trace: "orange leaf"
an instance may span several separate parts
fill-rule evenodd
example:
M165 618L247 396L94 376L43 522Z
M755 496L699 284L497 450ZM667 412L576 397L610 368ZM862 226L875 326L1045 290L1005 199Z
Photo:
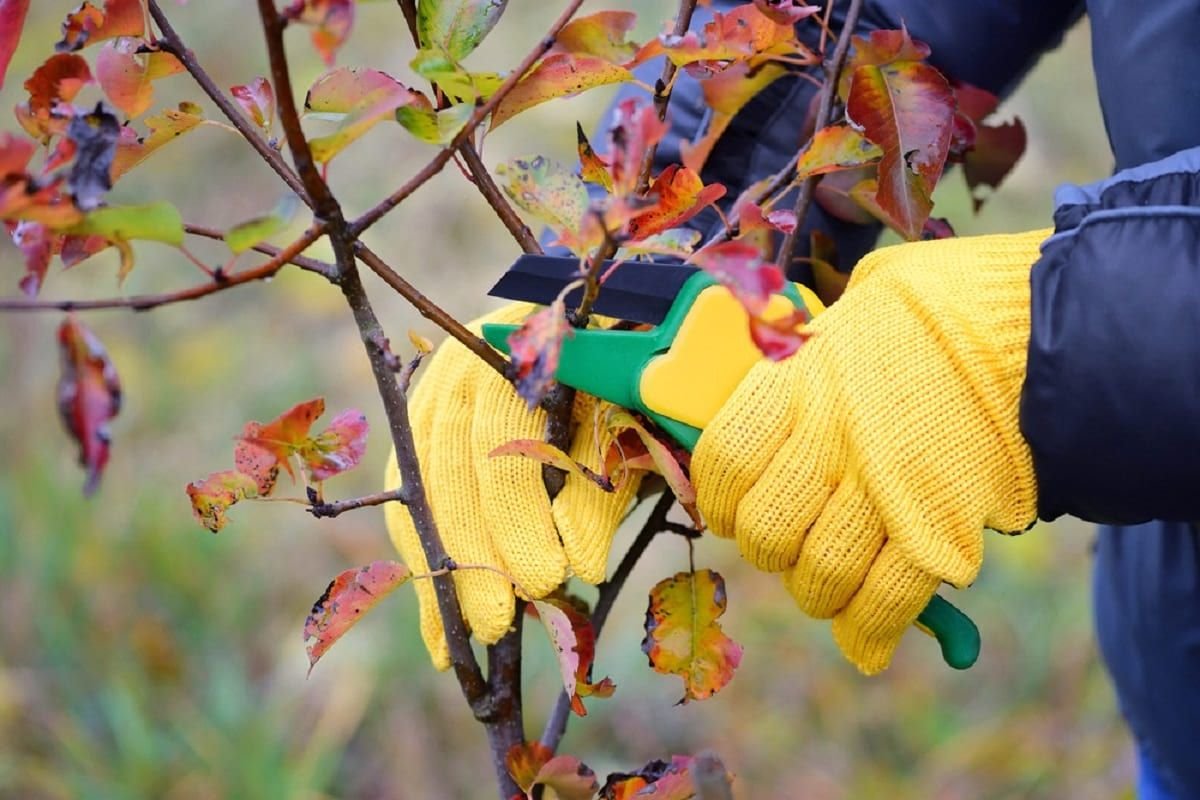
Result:
M882 66L899 61L921 62L928 58L931 51L925 43L911 39L905 27L898 30L872 30L866 37L852 36L854 48L852 54L841 75L838 87L839 98L844 102L848 99L855 70L862 66Z
M348 36L354 20L354 0L297 0L281 12L286 19L313 26L311 37L312 43L326 64L330 66L334 63L336 54Z
M183 65L171 54L157 51L145 53L143 40L131 37L119 37L104 47L96 57L96 78L109 100L129 118L138 117L150 107L153 101L153 80L183 71Z
M614 490L612 481L571 458L561 450L553 445L541 440L523 439L506 442L487 453L490 458L505 456L517 456L531 458L541 463L549 465L591 481L605 491L610 492Z
M725 635L717 621L725 612L727 598L723 578L714 571L705 569L697 572L681 572L657 584L651 591L645 626L646 634L641 647L658 673L679 675L684 681L685 693L680 703L708 698L728 684L741 660L743 648Z
M855 70L847 106L847 115L866 137L883 149L880 162L877 201L897 231L910 240L918 239L932 207L931 193L941 174L947 157L954 112L954 99L948 83L935 68L915 61L896 61L883 66L861 66Z
M552 99L572 95L598 86L631 81L634 75L628 70L597 56L569 53L557 53L546 57L540 62L506 95L493 112L490 127L494 129L521 112Z
M590 679L592 664L595 654L595 634L589 620L567 600L554 597L548 597L530 602L529 613L539 619L546 630L556 654L566 694L570 697L572 710L579 716L586 716L587 712L581 699L588 696L610 697L616 687L608 677L594 684Z
M236 470L228 470L211 474L202 481L189 483L186 490L191 502L194 515L198 521L213 533L219 532L227 522L226 511L238 501L259 496L258 489L253 478Z
M370 610L389 594L412 577L410 570L400 562L380 560L359 568L347 570L336 576L313 606L304 626L304 639L310 663L309 672L321 657Z
M843 125L833 125L816 132L797 164L795 180L800 181L808 177L846 169L856 168L878 160L882 155L882 150L853 128Z
M68 105L83 87L94 82L86 60L75 54L60 53L52 56L40 65L24 83L24 87L29 93L29 100L16 108L18 120L25 130L44 144L54 135L64 133L73 111Z
M726 68L732 62L747 60L754 67L776 55L796 56L802 60L815 62L817 57L797 41L793 24L776 22L750 3L746 3L725 14L717 12L700 32L690 31L681 36L663 35L643 46L634 59L635 64L663 54L676 66L685 67L696 77L714 74Z
M534 785L538 774L542 767L554 756L554 751L539 741L532 741L513 745L506 754L506 767L510 775L522 792L528 793Z
M635 12L605 10L571 20L556 36L554 46L550 52L561 52L592 55L616 64L623 64L633 57L638 48L636 44L627 41L626 37L636 24Z
M132 127L126 126L122 128L110 174L114 182L120 177L138 165L161 147L197 127L205 121L199 106L189 102L183 102L175 109L167 109L157 115L148 117L144 120L150 135L142 137Z
M83 48L93 37L95 33L104 23L105 13L88 1L83 3L67 14L62 24L62 39L54 46L57 52L74 52Z
M67 430L79 445L79 460L87 474L83 492L87 496L96 490L102 472L109 460L111 435L108 422L118 414L121 403L121 390L118 375L103 345L93 332L72 315L68 315L59 327L58 340L62 369L58 385L58 408Z
M297 404L269 423L263 425L256 422L247 423L239 439L257 446L271 453L282 466L294 477L294 472L289 460L292 454L301 448L308 437L308 432L315 420L323 414L325 407L323 398L319 398Z
M613 180L605 159L595 152L584 131L582 125L577 122L577 146L581 167L581 178L586 182L601 185L608 193L613 191Z
M653 204L636 212L628 224L628 238L635 241L682 224L725 195L725 185L716 183L705 186L699 175L691 169L674 164L669 166L649 186L648 196L654 199Z
M605 450L607 455L613 447L620 447L619 433L626 430L632 430L641 442L656 471L662 475L678 501L687 512L698 531L704 527L696 506L696 492L686 472L686 464L690 462L687 451L665 443L648 430L626 409L616 406L609 406L605 416L604 428L612 438ZM634 466L639 468L645 465L645 461L638 461ZM612 458L606 457L607 464ZM627 464L625 468L634 468Z
M29 297L36 296L39 292L54 251L54 236L44 224L27 221L9 221L4 224L12 241L21 251L25 261L26 272L19 282L20 290Z

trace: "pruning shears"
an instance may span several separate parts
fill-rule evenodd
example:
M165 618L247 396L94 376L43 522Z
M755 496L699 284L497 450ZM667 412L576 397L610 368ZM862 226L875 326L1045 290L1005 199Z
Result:
M602 286L594 307L596 313L654 326L645 330L578 330L564 339L555 378L566 385L645 415L690 451L694 447L704 427L762 355L749 336L746 312L738 300L710 274L690 265L650 262L632 264L613 270ZM552 303L570 283L579 279L579 261L572 257L521 255L490 291L489 295L544 304ZM918 626L938 639L945 662L954 669L966 669L976 662L980 647L979 631L968 616L936 594L916 620ZM780 294L773 295L764 315L768 319L787 316L795 309L805 309L813 316L825 307L809 288L788 282ZM520 326L491 324L483 326L484 339L502 352L509 353L508 339ZM578 304L581 288L565 294L566 305Z

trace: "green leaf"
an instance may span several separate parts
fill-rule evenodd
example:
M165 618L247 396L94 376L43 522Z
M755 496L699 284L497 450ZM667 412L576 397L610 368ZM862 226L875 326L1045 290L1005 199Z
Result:
M269 214L252 219L234 226L227 231L224 238L227 245L233 253L239 254L285 229L294 217L299 205L299 200L296 195L289 193L280 200Z
M422 47L442 46L455 61L463 58L475 49L496 24L506 8L507 0L418 0L417 21L419 39Z
M474 110L471 104L461 103L440 111L435 110L423 94L411 104L396 109L396 121L417 138L428 143L442 145L449 143L464 126Z
M97 209L87 214L83 220L65 232L74 235L100 235L112 241L147 240L178 246L184 242L184 231L182 218L178 210L171 203L159 202L150 204L133 206L111 206Z
M461 103L472 103L477 100L487 100L503 82L504 76L494 72L471 72L459 64L441 47L420 50L412 60L410 66L417 74L433 83L447 96Z

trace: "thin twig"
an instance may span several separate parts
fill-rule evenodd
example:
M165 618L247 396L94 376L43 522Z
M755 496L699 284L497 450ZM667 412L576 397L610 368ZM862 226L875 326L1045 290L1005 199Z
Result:
M217 280L173 292L91 300L38 301L34 300L0 299L0 311L30 312L43 311L71 311L117 309L144 311L166 305L198 299L245 283L271 278L284 266L289 263L305 249L327 232L325 223L317 222L300 237L282 249L268 261L261 265L231 275L220 273Z
M559 32L571 19L582 4L584 0L572 0L552 24L547 33L500 85L487 101L477 107L458 134L406 183L386 198L364 213L350 224L348 233L353 237L357 237L444 168L463 142L468 141L475 130L516 85L529 69L552 47Z
M309 196L297 175L286 163L278 152L265 141L251 122L215 83L198 62L194 54L184 43L172 26L156 0L148 0L148 8L163 36L159 43L161 48L175 56L184 66L199 86L217 106L223 114L260 156L307 205L313 205Z
M669 523L667 514L676 501L670 490L663 492L647 520L622 558L611 578L599 586L599 595L590 619L594 634L597 641L615 602L636 564L656 535L664 530ZM541 743L555 752L565 732L570 712L571 700L565 693L560 694L542 733Z
M417 22L417 5L416 0L398 0L398 4L403 14L414 45L419 48L420 44Z
M659 121L665 121L678 67L669 59L665 59L662 73L654 88L654 102ZM693 0L680 0L672 35L679 37L688 32L697 2ZM637 186L639 192L645 191L648 186L657 148L656 144L647 149L640 168Z
M835 46L833 57L825 66L826 81L821 94L814 128L814 132L822 130L829 124L837 94L839 80L846 60L862 6L862 0L850 0L850 4ZM796 225L785 237L780 247L776 261L780 268L786 271L791 265L797 243L798 233L803 227L803 222L810 208L819 176L811 176L802 183L794 207Z
M425 295L385 262L367 246L361 242L355 242L354 247L357 256L364 263L380 278L418 310L422 315L444 330L483 360L500 374L506 377L508 361L499 353L493 349Z
M305 270L322 276L332 281L336 279L336 266L332 264L314 258L298 255L291 258L288 262ZM224 241L225 236L224 232L208 227L192 224L185 224L184 229L187 234L215 240ZM260 243L253 246L249 249L275 258L281 251L279 247Z
M397 489L339 501L314 503L307 510L316 518L333 518L350 511L366 507L376 506L395 501L403 502L402 491Z

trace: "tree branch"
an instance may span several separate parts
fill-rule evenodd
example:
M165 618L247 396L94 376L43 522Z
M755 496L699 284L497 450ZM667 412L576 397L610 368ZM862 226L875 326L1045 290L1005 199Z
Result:
M193 52L187 47L172 26L156 0L148 0L149 11L159 28L163 38L159 42L161 48L175 56L181 62L197 83L235 128L278 175L290 189L311 207L312 201L296 173L288 166L279 153L262 138L255 127L217 85L198 62Z
M198 299L248 282L267 279L273 276L284 266L297 257L305 249L326 233L326 224L317 222L295 241L278 251L276 255L264 264L230 275L219 273L216 280L174 292L92 300L39 301L35 300L0 299L0 311L26 312L31 311L59 311L125 309L144 311L171 304Z
M668 528L667 514L675 502L675 497L669 490L665 490L657 502L649 517L624 555L610 579L599 586L599 596L590 619L597 642L614 604L636 564L657 534ZM541 743L553 751L557 749L566 730L570 712L571 699L564 692L560 694L541 736Z
M660 121L665 121L674 84L677 68L670 59L665 59L662 73L655 87L654 104ZM683 36L688 32L697 2L693 0L680 0L672 35ZM639 172L638 187L639 191L644 191L648 186L657 147L656 143L646 150Z
M322 276L331 281L336 280L336 266L327 262L304 256L296 255L287 262L305 270ZM205 238L221 241L225 240L225 233L215 229L193 224L184 224L185 233ZM282 251L278 248L267 244L259 243L249 248L255 251L272 257L276 256Z
M473 132L516 85L529 69L553 46L556 36L574 15L582 4L584 0L572 0L551 26L547 33L508 76L486 102L478 106L464 126L446 147L439 151L413 178L350 224L349 233L355 238L384 216L442 169L464 142L469 140Z
M492 177L483 162L474 144L467 140L459 149L473 182L498 217L525 253L540 254L544 251L533 233L516 212Z
M321 502L312 504L307 510L316 518L333 518L350 511L366 507L376 506L395 501L404 502L401 489L394 489L360 497L330 502Z
M819 131L829 124L837 94L838 83L850 48L851 41L862 7L862 0L850 0L850 4L836 43L833 57L825 66L826 79L819 102L814 131ZM811 176L802 183L794 207L796 226L785 236L776 260L781 269L786 271L792 262L797 241L797 235L810 208L819 176Z

